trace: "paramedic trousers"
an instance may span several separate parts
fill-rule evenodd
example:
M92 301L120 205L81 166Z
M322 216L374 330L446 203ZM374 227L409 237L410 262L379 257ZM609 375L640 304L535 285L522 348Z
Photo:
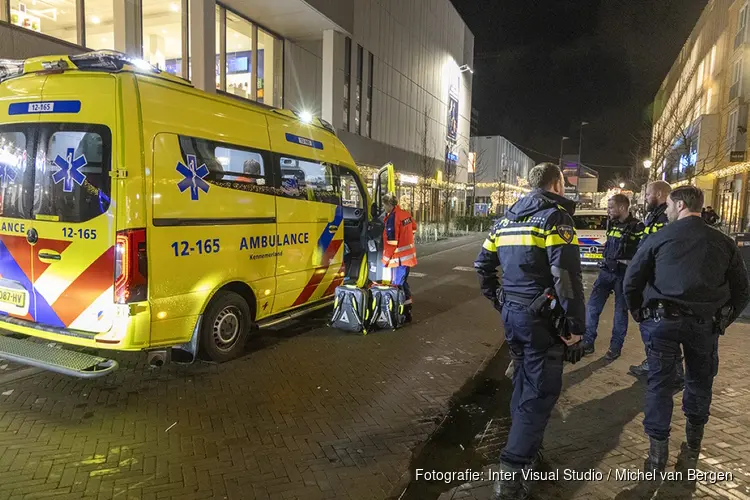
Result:
M712 395L713 380L718 371L718 333L714 332L713 321L688 315L675 318L661 318L657 321L653 319L644 320L641 325L648 335L648 362L649 368L645 407L644 428L647 435L658 440L663 440L669 438L673 408L674 380L681 355L680 346L684 354L685 370L682 409L688 421L696 425L702 425L708 421Z
M597 337L599 320L609 295L613 292L615 296L614 317L610 349L617 352L621 351L627 331L628 323L628 309L623 290L623 275L606 269L601 269L598 277L593 286L586 309L586 330L584 336L584 343L593 344Z
M412 300L410 289L408 283L408 278L410 270L410 267L404 266L400 266L392 269L392 283L403 288L405 294L406 300L406 305L411 304Z
M515 467L522 467L531 463L542 443L546 427L553 409L561 393L563 365L564 347L552 330L552 326L549 320L528 312L526 307L507 301L503 307L502 316L505 328L505 336L514 365L513 380L513 390L510 407L512 421L507 443L500 456L500 461Z

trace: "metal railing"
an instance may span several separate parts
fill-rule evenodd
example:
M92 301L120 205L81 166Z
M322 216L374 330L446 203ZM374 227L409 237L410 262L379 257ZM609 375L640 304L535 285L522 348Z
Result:
M461 227L452 221L446 228L444 223L424 223L418 225L418 230L415 236L415 242L419 244L438 241L450 238L485 232L489 230L489 224L485 227L481 227L477 230L473 230L468 226Z

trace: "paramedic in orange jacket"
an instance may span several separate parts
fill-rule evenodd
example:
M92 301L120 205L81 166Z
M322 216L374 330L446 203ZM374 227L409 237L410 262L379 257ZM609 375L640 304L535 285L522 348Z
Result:
M399 207L395 194L389 193L383 196L383 205L386 212L384 235L383 236L384 245L382 261L384 265L392 270L392 283L403 288L406 297L405 308L405 314L407 322L411 321L411 310L412 298L409 286L407 281L410 268L416 266L417 262L414 235L417 230L417 225L410 213Z

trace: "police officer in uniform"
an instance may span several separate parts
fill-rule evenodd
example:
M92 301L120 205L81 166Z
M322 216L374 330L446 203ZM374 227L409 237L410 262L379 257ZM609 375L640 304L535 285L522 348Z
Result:
M683 410L686 416L686 440L681 451L697 460L712 398L712 384L719 367L718 346L719 337L744 309L750 300L747 270L736 244L727 236L707 224L701 217L704 196L701 190L692 185L674 189L668 197L666 212L670 223L647 240L631 262L624 280L624 289L629 309L634 318L648 333L648 382L645 404L644 428L651 441L647 465L653 470L664 471L668 457L668 443L673 406L672 382L679 360L681 347L685 357L685 386L683 396Z
M648 213L644 221L644 228L643 235L639 244L639 248L643 245L649 235L653 234L664 227L668 222L668 218L666 214L667 200L672 189L669 183L662 180L658 180L647 184L645 195L645 200ZM628 372L635 376L645 376L648 372L648 360L644 359L642 363L638 365L631 366ZM640 330L645 350L648 346L647 330L641 327ZM678 365L678 377L682 378L680 375L682 365L681 361Z
M529 184L534 190L512 206L493 228L474 264L479 275L482 292L502 314L506 340L514 363L513 384L514 388L511 403L512 423L507 443L500 457L503 476L495 485L494 499L522 499L528 496L527 485L521 482L521 469L531 466L537 456L551 412L561 392L563 359L576 362L583 356L581 339L585 312L579 248L572 217L576 204L564 196L564 178L557 165L542 162L531 170L528 176ZM553 327L551 310L559 310L557 326ZM502 267L502 287L498 284L497 266ZM567 339L560 335L560 327L570 335Z
M610 346L604 358L611 361L619 357L627 333L628 319L628 311L622 291L622 281L628 264L637 250L638 244L643 234L644 225L630 214L630 201L624 194L617 194L608 199L608 213L610 220L599 276L593 286L586 309L586 331L584 337L586 355L593 353L600 317L609 295L613 292L615 297L614 318Z

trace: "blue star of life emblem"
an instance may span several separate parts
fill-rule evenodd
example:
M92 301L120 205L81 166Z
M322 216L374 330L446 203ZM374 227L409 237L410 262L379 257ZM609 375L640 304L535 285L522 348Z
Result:
M14 168L8 165L0 165L0 179L2 179L2 186L4 187L11 183L15 182L16 178L16 172Z
M209 184L203 179L210 173L208 168L205 164L201 164L198 168L196 156L187 154L187 167L182 162L178 162L176 169L184 178L177 185L180 191L183 192L190 188L191 200L196 201L199 199L199 190L207 193L209 189Z
M68 148L65 157L57 155L54 161L54 166L58 167L57 171L52 174L52 179L56 185L63 181L63 191L69 193L73 192L74 187L74 183L81 186L87 177L79 170L88 163L84 154L74 159L74 148Z

